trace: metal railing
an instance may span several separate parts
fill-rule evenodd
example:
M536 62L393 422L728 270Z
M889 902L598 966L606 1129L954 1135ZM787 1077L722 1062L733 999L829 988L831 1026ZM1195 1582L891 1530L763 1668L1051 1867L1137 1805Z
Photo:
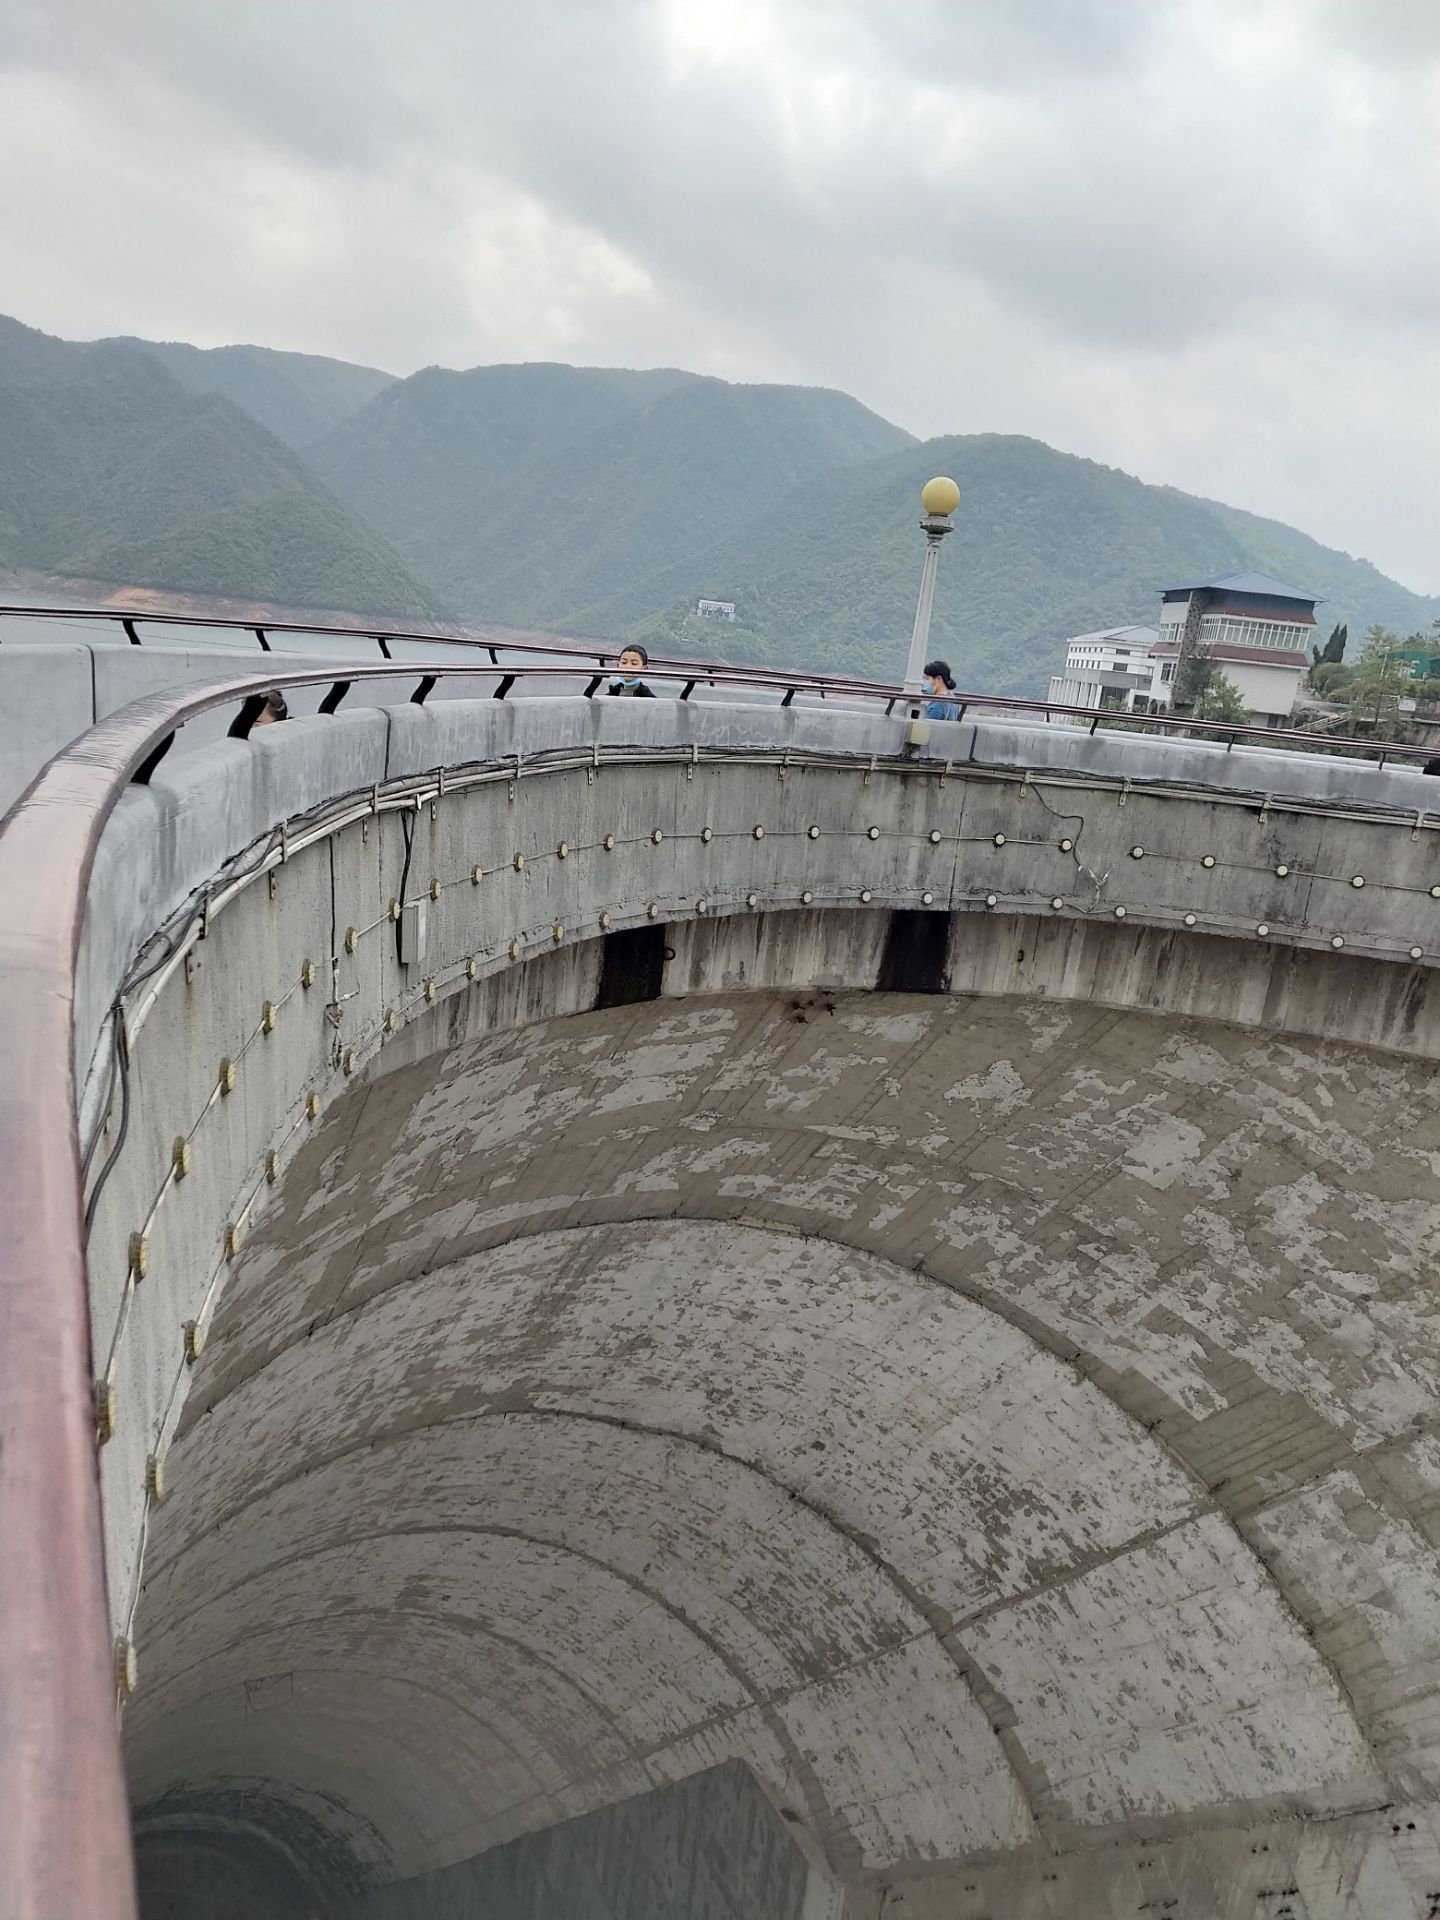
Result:
M332 713L351 685L412 684L417 704L448 677L474 676L474 663L392 663L297 668L278 658L264 672L142 698L103 719L48 763L11 810L0 833L0 895L8 910L0 938L6 1017L0 1028L0 1213L6 1258L0 1264L0 1536L5 1606L0 1648L0 1909L6 1920L55 1920L84 1913L94 1920L134 1920L127 1809L113 1713L113 1655L107 1622L93 1403L73 1022L76 965L90 874L103 826L130 781L147 777L180 727L204 712L230 704L238 709L232 732L243 735L258 716L268 688L325 687L322 709ZM691 691L703 682L719 689L857 699L886 713L914 704L894 685L822 675L655 660L647 677ZM555 646L569 665L506 663L501 642L446 642L490 654L496 698L575 680L577 655ZM1024 699L959 694L959 711L1101 724L1109 715ZM1296 737L1270 729L1184 723L1191 736L1277 747ZM4 608L52 617L148 622L160 615ZM1331 741L1331 748L1384 757L1424 752L1385 742ZM1173 720L1126 715L1126 726L1163 734L1179 730ZM341 638L434 638L357 628L326 630ZM613 648L581 655L601 670ZM598 690L604 671L592 671L587 693ZM537 652L527 641L509 652Z
M271 634L374 644L383 662L391 662L391 643L460 650L471 662L463 672L501 675L495 697L504 699L523 673L529 690L546 691L545 675L557 682L591 674L586 696L593 696L618 660L623 642L595 643L523 635L506 639L364 624L331 626L290 621L201 616L116 608L68 608L0 603L0 643L6 617L57 621L104 621L120 627L131 645L143 646L140 628L148 625L254 635L261 651L272 654ZM1276 749L1409 763L1436 757L1436 748L1372 735L1334 735L1299 729L1200 720L1190 717L1074 706L1035 697L957 691L949 696L961 721L980 713L1082 724L1092 735L1103 729L1212 742L1231 748L1238 743ZM782 707L800 696L841 699L880 706L885 713L918 707L927 696L908 695L894 683L829 673L652 655L644 677L680 687L678 698L688 700L697 688L737 688L780 695ZM413 660L407 669L418 685L412 698L422 704L438 679ZM351 683L332 674L319 676L334 683L321 711L335 711ZM274 674L267 685L317 684L313 675ZM536 654L555 664L537 667Z

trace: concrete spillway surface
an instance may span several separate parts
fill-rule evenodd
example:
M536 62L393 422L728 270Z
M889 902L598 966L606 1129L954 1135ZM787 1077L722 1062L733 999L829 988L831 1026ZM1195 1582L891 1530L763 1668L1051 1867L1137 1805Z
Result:
M137 1631L144 1674L125 1729L150 1914L553 1912L555 1854L522 1851L579 1819L597 1864L577 1913L818 1913L832 1883L866 1916L887 1888L906 1914L1110 1913L1163 1872L1180 1916L1274 1912L1253 1903L1297 1816L1319 1814L1335 1885L1385 1873L1409 1902L1383 1805L1433 1793L1439 1604L1434 1305L1414 1259L1440 1221L1440 1110L1431 1067L1348 1046L1083 1004L905 995L752 993L652 1001L454 1044L445 1025L352 1085L303 1143L228 1284L170 1456L170 1496L153 1517ZM684 1876L721 1834L766 1866L748 1908ZM715 1769L711 1832L666 1791Z

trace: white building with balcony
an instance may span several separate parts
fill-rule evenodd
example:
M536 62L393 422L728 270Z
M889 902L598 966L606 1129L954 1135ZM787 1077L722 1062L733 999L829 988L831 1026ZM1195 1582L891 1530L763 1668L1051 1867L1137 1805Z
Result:
M1278 726L1289 717L1309 664L1308 647L1315 631L1314 598L1268 576L1248 571L1162 590L1160 627L1117 626L1067 639L1064 672L1051 678L1048 698L1053 704L1114 711L1155 712L1169 707L1182 638L1211 657L1240 693L1251 723Z
M1195 646L1213 659L1238 690L1253 722L1275 726L1289 717L1309 664L1308 648L1313 637L1315 597L1257 572L1242 572L1163 590L1160 631L1154 654L1173 668L1187 629Z

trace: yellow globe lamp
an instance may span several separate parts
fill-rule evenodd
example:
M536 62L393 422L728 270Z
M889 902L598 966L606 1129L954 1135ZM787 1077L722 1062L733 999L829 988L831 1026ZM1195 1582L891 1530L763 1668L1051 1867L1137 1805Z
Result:
M915 695L923 693L922 669L927 654L939 551L943 539L954 530L951 516L961 501L960 487L948 476L935 476L925 484L921 493L923 517L918 521L926 540L920 592L912 632L904 685L905 693Z
M938 517L947 517L953 514L959 503L961 495L957 484L952 478L937 475L926 483L921 494L921 505L927 515Z

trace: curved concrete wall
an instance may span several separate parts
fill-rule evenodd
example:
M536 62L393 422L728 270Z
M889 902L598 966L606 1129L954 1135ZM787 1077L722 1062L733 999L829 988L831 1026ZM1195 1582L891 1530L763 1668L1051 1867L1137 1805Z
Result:
M76 1044L86 1062L133 956L152 971L129 992L129 1119L99 1200L90 1258L97 1367L115 1382L119 1417L101 1456L116 1633L141 1640L141 1689L127 1709L137 1793L172 1820L265 1778L363 1874L410 1875L734 1756L748 1761L819 1861L860 1889L949 1861L1040 1856L1139 1834L1173 1847L1190 1828L1431 1798L1436 1618L1428 1416L1436 1358L1414 1248L1431 1230L1431 1068L1359 1050L1435 1056L1436 844L1415 775L1051 730L934 727L927 759L904 762L898 724L800 713L548 701L303 721L181 764L124 800L102 842L85 942ZM593 1014L609 933L664 925L662 1000ZM931 971L950 997L867 997L923 914L950 913ZM104 1108L109 1055L98 1047L86 1111ZM424 908L424 957L398 959ZM118 1097L96 1165L120 1142Z

